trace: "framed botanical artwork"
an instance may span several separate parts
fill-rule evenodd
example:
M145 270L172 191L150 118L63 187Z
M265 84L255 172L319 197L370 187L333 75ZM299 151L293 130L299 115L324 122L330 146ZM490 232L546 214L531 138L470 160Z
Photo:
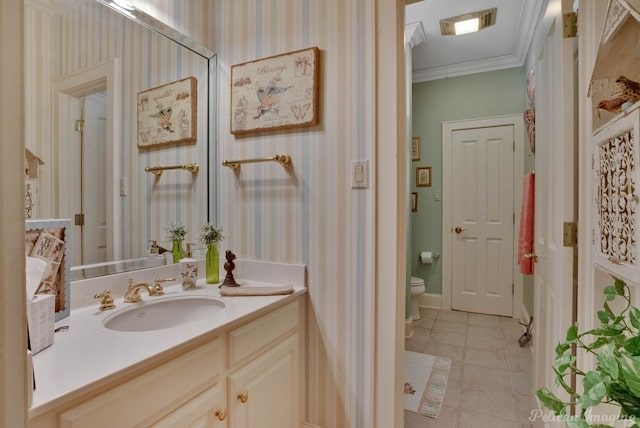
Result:
M411 195L411 208L412 212L417 212L418 210L418 196L417 192L412 192Z
M432 185L431 172L431 167L416 167L416 186L421 187L428 187Z
M25 238L26 256L38 260L44 264L44 271L38 281L35 290L35 294L51 294L55 296L55 322L70 315L70 287L68 234L71 226L70 220L63 219L55 220L26 220L26 233Z
M421 159L420 142L420 137L413 137L411 143L411 153L412 161L418 161Z
M183 79L137 93L137 140L138 148L145 148L170 144L183 143L195 143L197 139L197 81L194 76Z
M317 125L319 121L319 50L315 47L295 51L231 66L230 133L236 135L268 130L274 130Z

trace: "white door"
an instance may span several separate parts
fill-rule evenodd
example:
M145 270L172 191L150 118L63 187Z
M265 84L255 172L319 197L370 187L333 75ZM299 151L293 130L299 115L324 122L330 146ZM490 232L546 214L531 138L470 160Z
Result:
M534 351L533 384L534 390L543 386L554 389L552 365L555 345L565 337L566 331L572 321L572 312L574 303L573 284L573 248L563 247L563 223L575 221L576 203L574 158L577 148L574 127L575 118L574 63L575 39L562 37L562 14L572 11L572 1L564 0L549 1L548 11L552 17L543 50L536 64L536 143L535 166L535 251L537 255L534 276Z
M106 110L106 95L99 93L84 98L83 114L85 123L82 139L82 211L84 215L84 224L82 231L83 264L89 264L106 261L106 161L106 131L107 127Z
M82 264L82 240L81 227L75 224L75 215L81 213L82 209L80 186L82 175L80 167L82 163L82 150L81 133L77 131L76 121L82 117L82 104L80 99L66 94L60 94L58 101L58 115L60 119L58 125L59 132L57 141L58 163L57 184L56 182L57 205L55 212L56 218L71 219L71 231L69 235L70 245L69 253L71 266L76 266Z
M514 218L514 125L506 125L471 129L459 129L452 132L452 223L451 263L452 309L489 314L512 316L513 310Z

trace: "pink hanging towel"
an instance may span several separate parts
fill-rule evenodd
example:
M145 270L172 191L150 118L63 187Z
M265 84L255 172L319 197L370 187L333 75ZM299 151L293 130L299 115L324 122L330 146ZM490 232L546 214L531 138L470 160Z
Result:
M534 245L534 234L535 192L535 176L533 172L525 175L523 188L521 214L518 253L517 261L520 266L520 272L526 275L533 274L534 270L534 263L532 258L525 258L524 255L533 253Z

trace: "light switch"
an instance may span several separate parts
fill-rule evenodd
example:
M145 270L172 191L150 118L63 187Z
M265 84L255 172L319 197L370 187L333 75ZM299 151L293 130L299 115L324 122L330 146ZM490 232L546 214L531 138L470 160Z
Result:
M439 201L441 200L441 196L440 192L436 191L434 194L434 199L435 201Z
M119 186L119 190L120 196L125 196L127 195L128 181L126 176L122 176L124 177L120 177Z
M352 188L368 188L368 160L353 160L352 163Z

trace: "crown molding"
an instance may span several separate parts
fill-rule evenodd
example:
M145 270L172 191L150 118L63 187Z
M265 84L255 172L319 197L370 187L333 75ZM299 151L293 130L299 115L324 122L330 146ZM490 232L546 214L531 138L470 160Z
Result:
M404 38L405 45L409 44L411 48L415 47L426 41L426 35L423 27L422 22L413 22L405 25Z
M415 83L465 75L518 67L523 65L525 61L512 55L504 55L504 56L446 66L418 70L414 70L412 74L412 81Z

